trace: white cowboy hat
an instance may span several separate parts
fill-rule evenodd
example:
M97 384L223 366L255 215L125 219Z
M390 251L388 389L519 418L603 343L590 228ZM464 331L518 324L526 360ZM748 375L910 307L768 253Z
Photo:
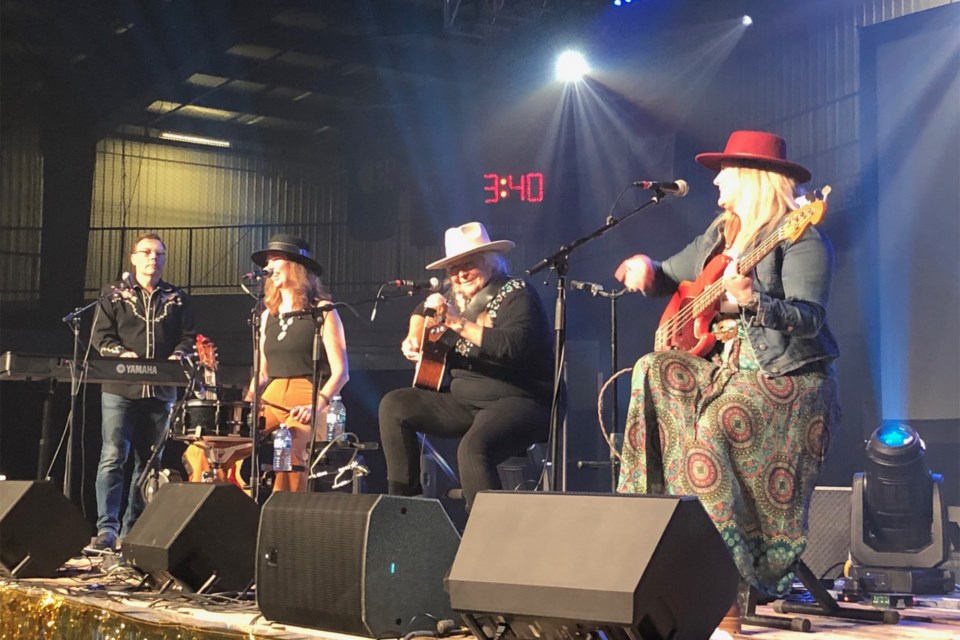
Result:
M470 222L458 227L448 228L445 233L445 247L446 257L440 260L431 263L426 266L426 270L443 269L464 257L477 253L488 251L509 251L515 247L515 243L508 240L491 241L487 231L483 224L478 222Z

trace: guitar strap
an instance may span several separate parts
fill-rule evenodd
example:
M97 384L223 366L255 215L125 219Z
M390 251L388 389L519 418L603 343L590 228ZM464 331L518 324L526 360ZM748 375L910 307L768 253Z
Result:
M471 322L477 322L480 315L485 311L487 306L494 298L507 280L501 279L493 279L473 297L461 314L462 317ZM449 330L447 330L435 341L449 349L453 349L460 338L459 334Z
M487 306L493 299L506 280L499 279L492 280L479 292L473 297L461 315L467 320L471 322L476 322L480 314L484 312Z

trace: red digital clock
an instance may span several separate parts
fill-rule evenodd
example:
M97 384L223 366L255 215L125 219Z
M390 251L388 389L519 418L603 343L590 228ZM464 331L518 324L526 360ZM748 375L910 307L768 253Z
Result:
M544 202L544 177L542 173L534 172L515 176L511 174L484 173L485 182L484 190L489 196L484 200L484 204L495 204L505 201L517 199L522 202L535 203Z

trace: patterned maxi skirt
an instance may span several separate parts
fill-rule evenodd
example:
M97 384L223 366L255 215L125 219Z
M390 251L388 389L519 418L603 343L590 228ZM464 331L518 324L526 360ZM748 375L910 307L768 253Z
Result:
M708 360L682 352L658 352L645 355L635 365L625 431L619 487L620 493L660 493L697 496L720 532L745 580L763 591L775 595L786 593L793 580L792 566L805 547L809 501L822 464L830 433L839 420L838 388L833 376L817 371L771 378L762 373L741 323L739 337L728 344L724 355Z

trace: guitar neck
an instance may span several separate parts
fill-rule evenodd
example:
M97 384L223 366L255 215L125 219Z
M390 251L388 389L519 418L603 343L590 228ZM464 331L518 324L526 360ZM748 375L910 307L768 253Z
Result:
M770 253L783 240L783 225L772 234L756 247L740 258L737 264L737 272L741 275L748 275L764 257ZM725 289L722 280L718 280L705 288L693 301L690 305L691 310L694 315L699 315L716 304L725 294Z
M783 224L777 231L767 238L759 245L749 252L739 260L737 270L739 275L745 275L751 272L762 259L767 255L784 239Z
M655 346L658 351L670 348L676 338L687 324L698 318L711 319L718 309L717 303L725 294L723 279L724 267L729 265L729 258L717 256L711 260L697 279L696 286L685 290L684 283L680 284L655 335ZM746 276L755 269L758 263L782 242L786 240L794 241L803 235L808 227L821 221L826 209L826 199L830 192L830 186L825 186L821 191L822 197L788 213L784 221L774 232L755 247L739 258L736 269L739 275ZM701 337L694 348L698 349L705 343ZM693 353L693 348L684 347ZM699 294L693 294L699 288ZM711 283L706 281L716 278Z

